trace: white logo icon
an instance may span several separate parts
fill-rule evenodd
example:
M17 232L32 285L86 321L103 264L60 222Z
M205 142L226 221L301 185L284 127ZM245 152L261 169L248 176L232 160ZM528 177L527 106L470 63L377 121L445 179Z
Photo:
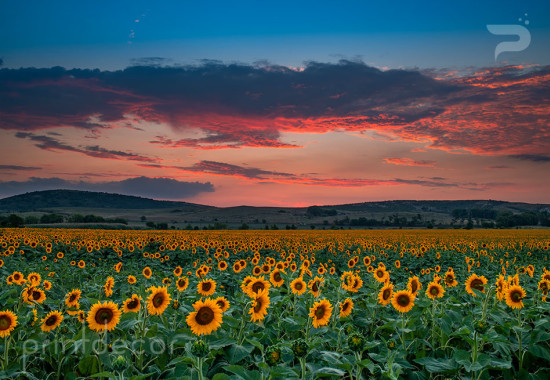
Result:
M519 40L513 41L506 41L498 44L495 49L495 61L497 61L500 54L506 52L519 52L525 50L530 45L531 39L531 35L528 29L522 25L509 24L505 25L486 25L489 32L494 35L504 35L517 36ZM529 21L525 19L525 25L529 25ZM519 22L523 21L520 17Z

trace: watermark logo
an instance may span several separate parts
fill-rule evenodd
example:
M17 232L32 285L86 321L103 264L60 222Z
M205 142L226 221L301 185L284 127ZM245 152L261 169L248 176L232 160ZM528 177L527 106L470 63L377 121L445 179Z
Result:
M489 32L494 35L518 36L518 40L514 41L505 41L498 44L495 49L495 61L497 61L500 54L506 52L519 52L528 48L531 42L531 35L529 31L525 26L517 24L496 25L492 24L486 26ZM529 20L520 18L517 21L522 22L526 25L529 25Z

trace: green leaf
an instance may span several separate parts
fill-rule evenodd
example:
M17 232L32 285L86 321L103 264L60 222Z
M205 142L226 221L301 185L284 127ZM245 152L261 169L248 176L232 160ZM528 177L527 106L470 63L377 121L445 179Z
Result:
M317 377L334 376L344 376L346 372L345 371L334 368L328 367L323 367L314 372Z
M95 374L99 371L99 362L97 357L95 356L87 356L80 360L78 364L78 368L80 373L84 376L89 376Z
M88 377L94 378L97 378L104 377L116 379L116 375L110 372L104 372L98 373Z
M550 361L550 351L548 348L538 344L534 344L530 346L530 352L534 355L540 358L542 358Z
M424 366L428 372L432 373L436 373L449 371L457 369L456 361L452 359L437 358L427 357L423 357L414 361Z
M228 360L231 364L235 364L239 362L250 354L253 349L253 346L232 345L226 352L227 352Z

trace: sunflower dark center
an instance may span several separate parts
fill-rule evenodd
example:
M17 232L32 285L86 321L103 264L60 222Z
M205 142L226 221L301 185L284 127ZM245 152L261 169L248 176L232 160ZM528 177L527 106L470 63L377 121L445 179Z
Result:
M384 290L382 295L384 300L386 300L390 297L391 293L391 290L390 289L386 289Z
M384 275L384 271L380 270L378 270L377 273L377 277L382 278Z
M413 293L417 291L418 287L418 285L416 281L413 281L411 284L411 290Z
M47 326L51 326L55 325L58 319L57 316L53 315L52 314L45 322L45 323Z
M100 308L96 313L95 317L95 321L96 323L101 325L106 324L110 322L114 316L113 311L109 308Z
M301 282L299 282L295 284L295 288L298 290L302 290L303 286Z
M7 315L3 315L1 316L0 317L0 331L8 330L11 326L12 325L12 321L11 318Z
M157 293L153 298L152 302L155 307L158 307L163 304L163 303L165 299L164 295L161 293Z
M521 301L522 297L522 296L521 292L517 291L513 291L510 293L510 297L514 302L518 302Z
M282 280L280 273L281 272L276 272L274 275L274 279L277 283L278 282Z
M473 279L471 283L471 288L473 288L477 290L482 291L484 290L483 286L483 282L482 281L478 279Z
M71 294L69 298L69 301L72 302L76 299L76 294Z
M435 286L434 286L430 288L430 294L434 296L438 295L439 293L439 289Z
M186 285L186 281L184 279L180 279L178 282L178 286L183 287Z
M397 298L397 302L400 306L404 307L408 306L410 302L410 297L409 299L408 295L401 295Z
M133 298L129 303L128 301L127 308L131 310L137 308L139 304L139 300L135 298Z
M350 306L350 303L349 302L345 302L342 307L342 311L347 311Z
M221 307L219 308L222 308L222 310L225 306L225 302L223 300L219 300L218 302L217 300L217 305Z
M208 306L204 306L199 309L196 315L196 322L201 325L207 325L211 323L214 319L215 315L213 310L209 307Z
M202 283L202 287L203 291L209 291L211 289L212 285L210 282L204 282L206 283Z
M315 314L316 318L321 319L325 314L325 308L324 306L320 306L316 309Z
M265 288L265 284L264 286L263 282L255 282L252 286L252 290L255 294L256 293L260 290L263 290Z
M315 281L312 285L311 289L312 289L313 292L317 292L319 288L319 285L317 281Z
M255 304L254 309L253 309L255 313L258 313L261 309L262 307L262 303L263 304L261 299L257 299L259 300L256 300Z
M41 293L37 291L33 291L32 294L32 298L35 300L39 300L41 297Z

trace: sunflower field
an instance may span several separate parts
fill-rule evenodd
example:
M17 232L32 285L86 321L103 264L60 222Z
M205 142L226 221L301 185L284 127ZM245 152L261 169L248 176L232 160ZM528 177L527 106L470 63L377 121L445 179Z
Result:
M490 379L495 378L550 378L550 266L549 262L550 230L495 230L265 231L130 231L31 229L4 229L0 233L0 378L43 379L109 378L118 379L225 379L408 378L415 379L444 378Z

